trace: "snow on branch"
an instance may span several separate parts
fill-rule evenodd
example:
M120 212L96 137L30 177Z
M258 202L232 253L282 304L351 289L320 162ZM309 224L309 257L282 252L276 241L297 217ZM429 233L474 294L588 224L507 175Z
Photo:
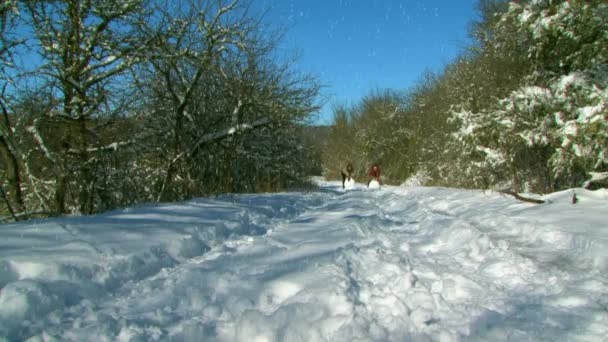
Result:
M219 24L222 17L234 9L238 5L239 0L233 0L232 2L226 5L222 6L221 1L219 4L220 6L214 16L209 21L203 20L202 24L205 29L209 32L214 32Z
M202 136L194 145L188 154L191 155L195 152L202 146L207 143L228 137L235 134L270 124L273 121L269 118L262 118L252 123L246 124L238 124L232 127L216 132L207 134Z
M131 140L127 141L119 142L114 142L104 146L92 148L88 148L87 147L86 152L93 153L97 152L116 151L120 148L134 144L135 142ZM78 153L78 151L74 149L71 149L67 152L74 153Z
M583 186L585 189L592 190L608 186L608 172L591 172L588 174L592 177L591 178L584 182Z
M211 133L204 135L198 139L191 149L187 153L185 152L179 153L176 157L171 160L170 164L174 164L180 159L185 156L191 156L200 148L204 145L211 142L223 139L238 133L250 130L270 124L272 120L268 118L263 118L249 124L240 124L217 132Z
M43 151L45 155L48 159L54 163L57 163L57 161L53 154L48 148L45 143L38 129L39 119L35 119L33 125L28 127L27 128L26 130L33 134L34 138L38 143L40 147Z

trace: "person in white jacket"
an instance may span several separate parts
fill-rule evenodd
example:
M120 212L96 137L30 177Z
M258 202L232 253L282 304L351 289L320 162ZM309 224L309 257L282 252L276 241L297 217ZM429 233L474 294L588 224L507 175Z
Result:
M346 166L341 169L342 181L342 185L344 189L345 187L345 182L348 178L349 183L351 181L354 170L352 163L349 162Z

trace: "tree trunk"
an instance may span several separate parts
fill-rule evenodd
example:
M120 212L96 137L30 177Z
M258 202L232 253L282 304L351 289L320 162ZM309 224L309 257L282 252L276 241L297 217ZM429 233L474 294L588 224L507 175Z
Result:
M157 197L156 202L159 203L168 200L167 195L167 190L170 185L171 181L173 177L174 169L175 169L173 161L172 161L168 164L164 179L161 185L161 188Z
M67 176L61 170L62 174L57 177L55 192L53 200L56 214L59 215L65 213L65 202L66 188Z
M78 158L80 162L80 176L78 181L79 187L79 193L78 197L80 210L81 214L91 214L93 210L92 200L93 196L93 190L95 181L94 177L93 168L89 159L89 154L87 151L88 146L87 141L86 121L82 115L78 123L78 136L79 145Z
M0 156L2 159L6 168L6 179L8 183L8 198L12 203L12 207L15 211L20 212L24 211L24 206L21 188L21 182L18 163L16 158L11 152L7 143L4 137L0 135Z

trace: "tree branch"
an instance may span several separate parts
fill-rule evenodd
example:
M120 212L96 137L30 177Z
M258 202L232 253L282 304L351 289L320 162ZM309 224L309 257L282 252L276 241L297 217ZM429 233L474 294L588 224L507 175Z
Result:
M505 190L498 190L498 192L505 194L510 195L521 201L532 203L541 204L546 202L543 200L535 199L524 197L511 190L507 189L503 189Z

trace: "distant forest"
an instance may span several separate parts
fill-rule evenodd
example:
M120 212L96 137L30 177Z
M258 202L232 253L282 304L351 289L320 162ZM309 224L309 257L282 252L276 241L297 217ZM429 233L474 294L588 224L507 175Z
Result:
M334 111L334 121L323 151L324 175L336 180L340 164L352 161L357 172L354 178L366 178L365 171L374 161L382 165L384 182L398 185L413 178L420 185L491 189L545 193L580 186L595 173L604 174L608 171L608 33L608 4L604 1L571 1L561 0L505 1L481 0L479 4L479 20L471 24L470 33L473 43L440 73L424 74L413 88L404 90L389 89L372 92L354 106L338 106Z

